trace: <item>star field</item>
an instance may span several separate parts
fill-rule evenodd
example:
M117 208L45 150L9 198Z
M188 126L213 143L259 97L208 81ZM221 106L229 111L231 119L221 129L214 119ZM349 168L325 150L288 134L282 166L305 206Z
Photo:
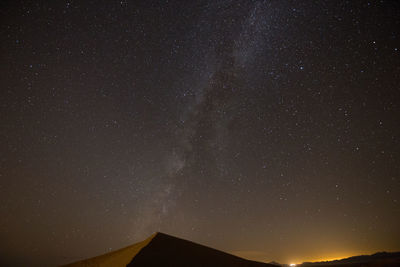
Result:
M14 1L0 5L0 56L2 68L0 74L0 249L2 266L52 266L71 262L123 247L142 240L156 231L161 231L220 249L240 256L263 261L298 262L386 251L400 250L400 126L400 41L400 4L395 1L230 1L67 1Z

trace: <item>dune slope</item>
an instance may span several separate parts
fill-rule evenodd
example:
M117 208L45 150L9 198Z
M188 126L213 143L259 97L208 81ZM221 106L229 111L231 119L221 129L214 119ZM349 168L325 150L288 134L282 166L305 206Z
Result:
M138 243L116 251L92 258L65 265L65 267L123 267L127 266L129 267L172 266L177 267L182 266L201 267L199 266L240 267L262 267L275 266L269 264L247 260L227 253L172 236L161 233L155 233L147 239Z
M164 234L158 233L147 246L142 249L132 260L129 264L128 267L143 266L189 266L193 267L202 266L218 266L220 267L227 266L233 267L238 266L259 267L274 266L264 263L247 260L215 249Z
M95 257L73 263L64 266L66 267L113 267L126 266L140 251L142 249L157 235L155 233L151 236L143 241L121 249L105 254Z

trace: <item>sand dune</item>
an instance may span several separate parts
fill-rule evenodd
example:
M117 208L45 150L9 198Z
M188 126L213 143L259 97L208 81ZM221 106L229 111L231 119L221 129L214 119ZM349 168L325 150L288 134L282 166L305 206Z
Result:
M247 260L227 253L162 233L157 233L143 241L133 245L116 251L92 258L74 263L64 266L73 267L78 267L82 266L89 267L118 267L127 266L131 267L140 266L185 266L198 267L203 266L236 267L260 267L275 266L269 264Z

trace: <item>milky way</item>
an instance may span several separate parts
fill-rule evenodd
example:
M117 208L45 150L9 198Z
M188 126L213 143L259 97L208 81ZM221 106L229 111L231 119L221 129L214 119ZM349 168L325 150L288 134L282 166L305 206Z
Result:
M247 58L252 58L252 50L262 45L262 41L257 41L260 21L265 19L258 13L260 8L260 2L248 4L225 2L213 7L219 15L217 19L210 21L208 14L202 14L200 21L214 26L218 38L210 40L211 44L205 51L205 57L213 59L208 61L205 70L208 74L204 80L190 86L193 90L189 93L192 98L186 105L182 113L178 129L174 130L177 141L166 161L167 175L155 183L155 193L150 196L150 206L145 209L148 217L144 222L147 230L154 230L155 224L159 223L168 212L169 208L174 205L184 190L197 193L196 186L187 180L195 178L196 182L200 180L202 184L213 185L218 176L226 179L224 172L225 167L223 151L228 148L229 127L232 128L240 99L240 90L244 90L241 85L240 74L246 71ZM216 175L205 173L218 171ZM234 14L239 10L242 14ZM196 71L191 75L197 75Z

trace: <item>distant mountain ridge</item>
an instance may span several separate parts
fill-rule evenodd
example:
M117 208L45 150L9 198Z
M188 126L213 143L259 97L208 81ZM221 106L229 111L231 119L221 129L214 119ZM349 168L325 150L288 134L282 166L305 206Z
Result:
M370 255L364 255L354 256L342 259L330 261L312 262L304 262L299 266L305 267L310 266L314 267L323 266L339 266L344 267L349 266L354 267L363 266L368 267L372 266L387 267L400 267L400 252L380 252Z

